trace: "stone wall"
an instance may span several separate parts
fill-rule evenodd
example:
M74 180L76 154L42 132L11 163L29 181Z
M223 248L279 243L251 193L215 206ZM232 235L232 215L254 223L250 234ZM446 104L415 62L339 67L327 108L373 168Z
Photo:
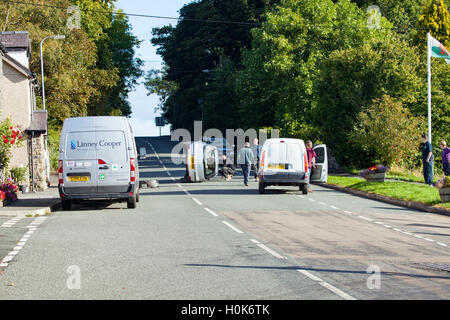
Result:
M45 144L43 135L34 136L33 139L30 134L28 141L29 141L30 161L32 163L34 180L34 191L43 191L47 189L46 163L45 152ZM31 185L32 181L30 181L30 190L32 187Z

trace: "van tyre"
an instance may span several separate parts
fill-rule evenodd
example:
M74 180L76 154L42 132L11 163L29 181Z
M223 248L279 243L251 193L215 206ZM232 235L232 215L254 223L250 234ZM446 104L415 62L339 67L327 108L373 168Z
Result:
M61 200L61 203L62 209L66 211L71 210L72 206L72 201L70 200Z
M265 184L261 182L259 182L259 194L264 194L265 192Z
M307 195L308 193L307 185L305 184L301 185L299 188L299 190L302 191L302 194Z
M136 202L139 202L140 195L139 190L139 188L136 193Z
M136 200L136 195L133 196L128 198L127 203L127 208L132 209L136 208L137 198Z

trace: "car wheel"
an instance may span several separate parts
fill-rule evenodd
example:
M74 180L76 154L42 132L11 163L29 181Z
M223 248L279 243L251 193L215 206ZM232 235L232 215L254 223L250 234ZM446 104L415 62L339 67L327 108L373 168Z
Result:
M66 211L71 210L72 205L72 201L70 200L64 199L66 200L61 200L61 203L62 209Z
M260 182L259 183L259 194L264 194L265 192L265 187L264 183Z
M137 203L136 195L133 196L128 198L127 203L127 208L132 209L136 208L136 201Z

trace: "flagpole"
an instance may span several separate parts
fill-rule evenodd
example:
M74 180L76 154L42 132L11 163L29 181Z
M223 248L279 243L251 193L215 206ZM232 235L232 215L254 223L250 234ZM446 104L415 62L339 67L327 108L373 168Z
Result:
M429 32L427 34L427 55L428 85L428 140L431 144L432 141L431 132L431 36Z

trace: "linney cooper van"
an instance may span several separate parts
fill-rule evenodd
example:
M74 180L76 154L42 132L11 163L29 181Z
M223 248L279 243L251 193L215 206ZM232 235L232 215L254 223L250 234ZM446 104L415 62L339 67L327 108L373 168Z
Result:
M127 208L135 208L139 198L139 173L137 163L137 151L131 127L126 117L100 116L98 117L89 117L67 118L64 122L60 140L58 169L59 191L63 209L70 210L73 200L82 200L97 199L127 201Z

